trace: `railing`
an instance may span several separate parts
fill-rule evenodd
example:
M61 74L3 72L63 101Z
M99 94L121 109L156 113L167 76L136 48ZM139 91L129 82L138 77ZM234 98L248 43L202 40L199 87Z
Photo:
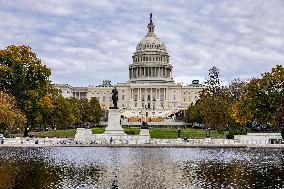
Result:
M8 138L4 139L4 143L0 145L20 146L24 145L29 146L34 146L38 145L47 146L60 146L87 145L106 144L110 144L109 138L104 138L88 139L88 138L80 140L75 140L72 138L67 139L65 138L22 138L18 137L16 138ZM191 145L212 146L218 146L227 145L231 146L254 145L260 145L261 146L271 144L269 140L245 140L223 139L217 139L206 138L202 139L150 139L150 141L143 144L170 145L186 145L190 146ZM113 140L111 144L142 144L141 140L137 139L137 135L133 135L135 136L130 136L126 139L117 140ZM280 142L282 141L277 141ZM280 144L282 143L277 143Z

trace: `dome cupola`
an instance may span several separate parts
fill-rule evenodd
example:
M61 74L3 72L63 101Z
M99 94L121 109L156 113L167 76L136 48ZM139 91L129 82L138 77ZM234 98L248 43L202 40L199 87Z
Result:
M152 12L150 15L150 21L148 25L147 24L148 31L146 35L138 44L135 52L132 57L134 62L129 66L129 74L130 82L173 82L172 76L172 66L169 62L169 56L166 49L165 45L156 35L154 31L155 30L155 26L152 19Z
M148 32L145 37L145 38L141 40L138 44L136 48L136 52L147 51L151 51L155 50L162 51L166 53L167 53L166 48L163 42L158 38L154 32L154 29L155 27L152 20L152 12L150 15L150 21L147 27L148 27Z

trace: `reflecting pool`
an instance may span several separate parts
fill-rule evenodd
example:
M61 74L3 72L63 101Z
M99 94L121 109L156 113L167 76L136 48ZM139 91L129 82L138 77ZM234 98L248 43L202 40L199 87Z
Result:
M156 188L284 188L283 152L283 149L255 149L189 148L132 148L70 147L32 148L0 147L0 188L99 188L133 188L137 189Z

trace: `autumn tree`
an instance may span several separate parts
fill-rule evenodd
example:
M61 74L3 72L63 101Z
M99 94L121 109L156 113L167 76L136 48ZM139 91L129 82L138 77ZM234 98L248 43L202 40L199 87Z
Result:
M230 119L230 109L228 99L226 94L222 89L221 83L219 77L220 77L219 70L217 67L213 66L209 71L209 73L208 77L205 82L206 87L200 94L200 105L202 108L202 113L204 117L204 122L211 127L220 131L224 130L227 126Z
M228 97L233 100L238 100L242 99L242 98L245 93L247 83L246 82L241 80L238 78L230 82L229 86L227 87Z
M25 115L17 108L16 103L15 97L10 96L2 91L0 91L0 130L3 131L9 129L23 128L27 121Z
M6 91L8 93L15 96L17 103L18 107L25 113L27 120L27 124L24 136L27 136L28 132L27 127L35 127L39 125L42 121L43 116L41 111L39 111L42 107L42 103L46 97L48 88L50 84L49 77L51 74L51 70L42 64L41 60L37 58L36 54L32 52L30 47L24 46L18 46L10 45L6 49L0 50L0 90Z
M284 98L283 96L279 104L278 105L277 109L276 110L277 121L280 127L283 128L284 128Z
M248 83L245 94L241 101L242 106L240 110L244 112L243 115L249 115L250 119L250 122L254 122L260 124L266 124L277 125L277 108L280 102L284 95L284 70L283 66L278 65L269 72L264 73L261 78L253 79Z

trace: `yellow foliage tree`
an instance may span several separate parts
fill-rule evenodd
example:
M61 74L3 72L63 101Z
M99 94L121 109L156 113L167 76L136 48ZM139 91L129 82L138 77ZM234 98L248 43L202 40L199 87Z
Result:
M234 121L242 126L245 126L246 124L251 122L252 120L252 116L249 111L246 111L245 107L242 105L240 101L234 101L234 102L231 107L231 116L233 120L236 120Z
M19 128L23 128L27 121L25 116L16 106L16 102L15 98L1 91L0 92L0 130L12 129Z

